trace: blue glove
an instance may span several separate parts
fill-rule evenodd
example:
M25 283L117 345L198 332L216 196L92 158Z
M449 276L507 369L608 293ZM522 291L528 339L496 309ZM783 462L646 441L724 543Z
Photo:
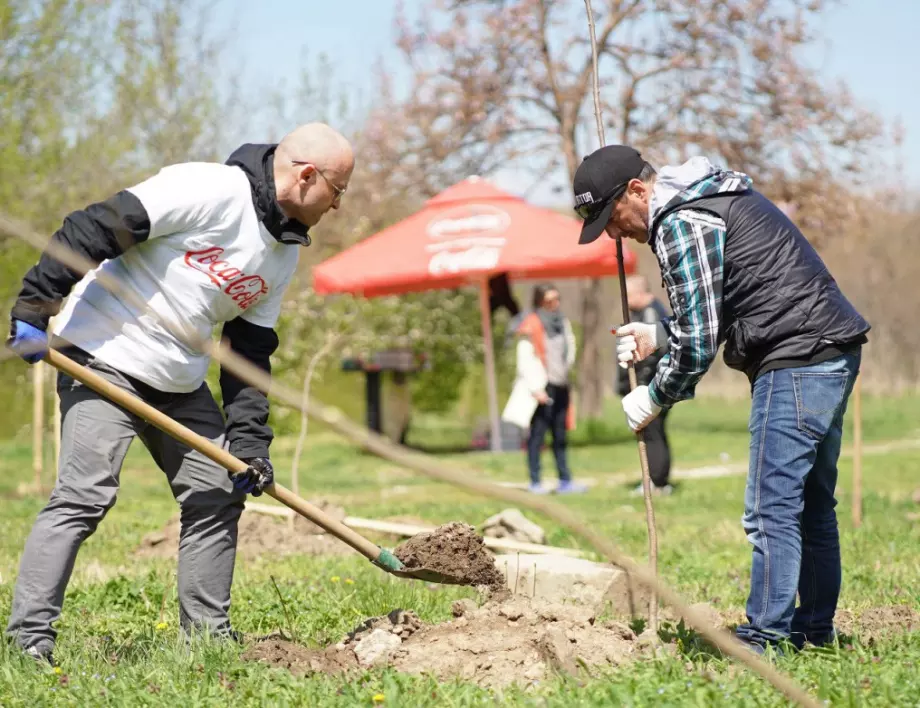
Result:
M228 472L230 478L235 488L253 496L260 496L265 488L273 484L273 467L269 459L260 457L241 460L249 465L246 470L239 472Z
M12 319L11 323L10 336L7 341L7 346L28 363L33 364L43 359L48 350L48 338L46 332L24 321Z

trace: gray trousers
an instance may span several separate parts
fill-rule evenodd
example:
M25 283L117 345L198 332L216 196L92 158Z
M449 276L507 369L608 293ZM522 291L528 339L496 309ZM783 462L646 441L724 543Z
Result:
M230 632L228 613L237 542L237 525L246 496L233 488L226 470L64 374L59 374L57 387L60 396L62 431L58 479L49 501L35 521L21 559L7 634L24 648L52 649L57 634L52 625L59 618L65 593L81 543L90 536L116 500L122 464L133 438L139 437L167 477L181 512L181 532L178 556L178 590L181 626L187 631L198 629L221 635ZM223 445L224 419L206 384L187 395L158 392L123 375L77 349L63 351L109 381L143 398L146 402L218 445Z

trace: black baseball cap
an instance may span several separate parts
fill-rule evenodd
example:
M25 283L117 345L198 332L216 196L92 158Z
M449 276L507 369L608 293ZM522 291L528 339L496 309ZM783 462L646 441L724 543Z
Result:
M576 170L573 185L576 212L584 221L578 244L585 244L593 242L603 233L612 213L615 200L623 194L630 180L638 178L646 164L640 153L631 147L620 145L613 145L600 148L585 158Z

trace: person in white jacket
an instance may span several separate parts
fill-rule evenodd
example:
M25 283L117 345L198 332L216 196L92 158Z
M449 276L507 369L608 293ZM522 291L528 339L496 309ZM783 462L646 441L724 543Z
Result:
M569 373L575 361L576 344L570 323L560 312L560 293L552 286L543 285L535 287L533 303L534 311L522 320L516 331L518 338L516 353L516 381L510 398L503 414L503 419L529 429L527 458L530 478L530 491L541 494L547 491L541 484L541 451L547 431L552 431L554 455L559 476L558 493L573 493L586 491L584 485L573 482L567 461L567 431L574 427L574 407L570 396Z

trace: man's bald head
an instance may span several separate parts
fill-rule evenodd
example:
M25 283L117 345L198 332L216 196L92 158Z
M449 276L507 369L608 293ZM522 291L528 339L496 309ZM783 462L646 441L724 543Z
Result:
M310 123L298 127L282 138L277 147L276 154L291 160L302 160L308 158L316 162L317 166L328 169L333 167L332 163L339 161L353 162L353 155L352 148L349 142L343 135L326 124L320 123Z
M315 226L327 211L338 208L354 168L354 154L351 144L342 134L324 123L310 123L298 127L285 136L279 143L275 151L274 172L277 198L282 210L289 218L293 218L308 226Z

